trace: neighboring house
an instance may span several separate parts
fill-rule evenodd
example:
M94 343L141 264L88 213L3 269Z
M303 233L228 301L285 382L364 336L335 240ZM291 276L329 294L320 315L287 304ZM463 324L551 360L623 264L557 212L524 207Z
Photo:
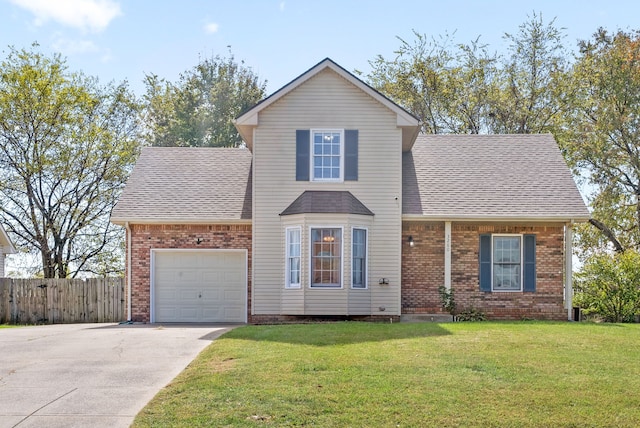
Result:
M6 255L17 253L3 226L0 223L0 278L5 277L5 263Z
M397 320L404 314L443 314L438 287L452 288L459 310L474 308L494 319L567 319L571 312L571 224L588 220L588 212L552 135L419 135L418 119L327 58L239 117L235 123L248 149L200 148L145 148L112 215L112 222L126 226L130 320L144 322L273 322L322 317Z

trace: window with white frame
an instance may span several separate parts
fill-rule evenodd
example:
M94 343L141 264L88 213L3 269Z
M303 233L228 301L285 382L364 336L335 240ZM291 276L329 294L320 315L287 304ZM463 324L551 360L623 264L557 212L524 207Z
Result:
M522 291L522 237L519 235L492 235L492 287L494 291Z
M352 233L352 261L351 265L352 273L352 288L367 288L367 230L362 228L353 228Z
M311 287L342 287L342 228L311 228L310 235L310 256L311 260L310 277L310 281Z
M319 181L341 181L343 177L343 130L311 130L312 151L311 162L312 180Z
M295 228L286 228L286 288L300 288L301 264L301 228L295 227Z

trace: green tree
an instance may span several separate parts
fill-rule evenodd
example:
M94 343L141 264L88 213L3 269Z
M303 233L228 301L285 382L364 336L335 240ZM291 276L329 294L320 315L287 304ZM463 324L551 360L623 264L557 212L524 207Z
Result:
M182 73L177 83L171 83L152 74L145 77L146 88L144 118L147 127L145 137L148 144L155 146L199 146L232 147L241 145L242 140L233 123L233 119L265 97L266 81L261 82L256 74L242 62L237 63L232 54L228 59L217 56L201 60L195 67Z
M509 43L508 54L503 57L503 64L495 82L499 88L490 99L491 133L521 133L525 134L551 132L562 118L565 99L569 98L571 88L568 84L567 75L569 67L569 55L563 43L565 37L563 29L555 27L555 19L545 23L541 14L534 13L527 21L519 26L519 31L515 34L506 33L504 39Z
M618 253L630 248L640 249L640 31L608 33L604 28L596 32L591 40L579 42L580 54L576 62L573 79L578 89L575 110L571 116L572 122L568 128L571 132L563 143L569 161L588 183L593 192L590 198L593 218L590 225L581 227L579 236L581 248L587 253L592 249L598 251L611 245Z
M493 82L496 72L496 56L489 54L486 46L481 44L478 39L467 45L453 45L451 36L447 35L437 38L431 38L414 30L415 41L409 42L399 38L401 44L394 59L390 60L380 56L370 63L372 70L366 77L369 84L395 101L420 119L422 126L422 132L435 134L446 133L477 133L486 132L488 112L487 96L493 91Z
M447 35L438 40L418 33L414 29L415 42L411 43L399 38L401 45L396 53L397 57L390 61L379 55L374 61L369 61L373 71L367 76L368 83L407 109L420 119L423 132L436 134L448 131L446 106L444 104L445 76L443 71L449 67L453 60L449 44L451 38Z
M546 23L541 15L535 14L519 28L518 34L505 34L505 39L510 45L506 56L491 53L488 46L480 43L479 38L467 44L454 44L450 36L432 38L414 31L415 41L410 42L400 39L401 44L394 59L390 60L380 56L370 63L372 70L367 77L368 83L410 111L420 119L423 125L422 131L428 133L531 133L550 132L561 126L564 108L573 95L567 77L569 56L563 44L564 32L555 26L555 20Z
M640 313L640 253L631 249L621 253L604 253L592 255L583 267L582 271L576 275L574 304L582 308L584 313L596 315L610 322L633 322Z
M104 274L122 270L122 258L112 258L122 243L122 231L109 223L109 216L136 157L138 146L136 138L138 105L125 84L100 86L96 79L68 71L65 62L59 55L45 56L34 45L30 51L11 48L6 58L0 65L0 214L3 222L18 246L40 256L43 276L48 278L76 276L81 272Z

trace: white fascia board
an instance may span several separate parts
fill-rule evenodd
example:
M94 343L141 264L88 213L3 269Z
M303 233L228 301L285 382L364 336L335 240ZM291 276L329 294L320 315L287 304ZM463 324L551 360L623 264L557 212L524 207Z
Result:
M587 222L590 217L577 216L575 217L557 216L537 217L511 217L505 216L501 217L491 216L428 216L416 214L403 214L401 219L409 221L413 220L436 221L479 222L540 222L569 223Z
M199 219L179 219L173 218L169 219L155 218L142 218L111 218L110 222L114 224L125 226L126 223L133 224L154 224L152 225L163 224L178 225L187 224L191 225L196 224L207 224L205 225L216 224L226 225L229 224L252 224L252 219L218 219L220 218L210 219L205 218Z
M257 112L256 112L252 110L252 111L247 112L247 114L243 115L238 118L233 120L234 125L239 126L257 126L258 124L258 116Z

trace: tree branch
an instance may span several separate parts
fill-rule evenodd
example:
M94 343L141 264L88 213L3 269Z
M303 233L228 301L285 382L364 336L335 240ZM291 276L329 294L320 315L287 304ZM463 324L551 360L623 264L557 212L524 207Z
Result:
M611 229L600 221L592 218L588 221L591 224L602 232L608 239L613 245L616 252L618 253L622 253L626 250L617 239L615 235Z

